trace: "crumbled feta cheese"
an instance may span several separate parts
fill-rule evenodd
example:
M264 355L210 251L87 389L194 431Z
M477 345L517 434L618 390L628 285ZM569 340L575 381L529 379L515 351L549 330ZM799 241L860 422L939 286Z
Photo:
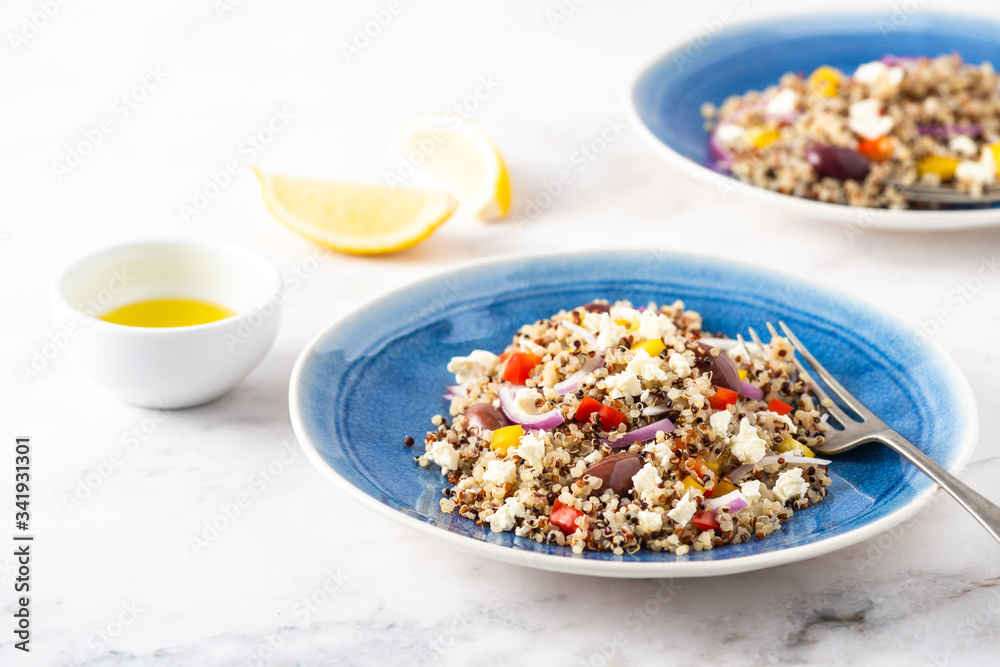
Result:
M582 321L582 326L591 333L596 334L597 340L597 346L601 348L610 348L615 346L620 338L627 336L630 330L616 323L609 313L603 312L588 312L584 317Z
M800 468L792 468L780 474L773 488L774 495L783 503L790 499L802 496L808 491L809 485L803 478L803 470Z
M755 464L765 456L767 444L759 435L757 428L751 425L745 416L743 417L740 426L740 431L733 439L731 449L732 453L744 464Z
M756 480L749 480L741 483L740 488L741 493L746 497L749 503L753 503L760 499L761 496L760 491L761 482Z
M517 480L516 473L516 466L513 461L499 460L489 462L483 475L484 482L498 486L502 486L506 483L513 483Z
M453 357L447 365L447 370L455 374L456 384L464 385L483 377L489 376L496 368L500 361L498 356L488 351L480 350L474 350L466 357Z
M993 152L989 147L984 147L979 161L972 161L966 160L959 163L956 169L955 176L957 180L986 185L994 183L996 179L997 165Z
M543 398L542 394L538 390L531 388L523 388L516 391L514 402L517 408L530 415L536 415L540 413L539 408L536 407L536 401Z
M620 339L628 335L629 331L626 327L621 326L609 318L604 323L597 336L596 344L598 348L605 349L615 347Z
M743 144L743 141L746 131L745 127L735 124L721 124L715 131L715 135L720 143L724 146L729 147L735 147Z
M664 468L669 467L669 459L675 455L667 443L652 442L644 446L643 450L647 452L652 452L658 465Z
M447 472L451 470L458 470L459 454L447 440L437 440L431 445L431 450L427 455L428 460L435 462L440 466L443 472Z
M769 115L788 115L795 112L798 100L798 95L793 89L783 89L767 102L765 108L765 112Z
M622 398L626 396L634 396L638 394L642 391L641 381L636 374L628 371L625 371L608 377L604 380L611 398Z
M635 374L643 380L652 381L667 381L667 376L660 366L659 359L655 359L650 356L647 351L639 348L625 370Z
M677 503L673 509L667 512L667 516L673 520L681 527L685 526L691 519L697 511L697 503L690 498L690 491L688 491Z
M525 508L523 504L514 498L507 498L505 502L496 512L485 520L489 523L492 531L502 532L511 530L514 527L516 518L520 518L525 516Z
M668 358L668 364L671 370L681 378L688 377L691 372L691 366L686 356L677 352L672 352Z
M956 135L949 140L949 148L959 154L968 157L972 157L976 155L979 150L975 141L966 135Z
M903 68L898 66L889 67L884 63L880 61L875 61L860 65L856 70L853 76L854 80L868 85L873 87L878 86L887 88L890 92L896 88L901 83L905 73Z
M853 77L856 81L870 85L874 83L885 73L888 68L884 62L878 61L868 62L857 67Z
M610 316L605 312L591 312L589 311L584 315L581 323L584 329L585 329L592 333L599 333L605 325L608 320L610 320Z
M676 326L670 317L659 313L653 310L646 310L641 315L638 328L635 333L638 340L653 340L660 339L667 335L673 335L676 331Z
M854 132L867 139L876 139L887 134L892 130L895 120L890 116L881 115L881 107L879 101L875 99L866 99L850 105L848 126Z
M600 450L595 450L590 454L585 457L584 460L586 463L590 464L594 463L602 458Z
M645 499L656 494L659 490L658 486L662 480L655 465L647 462L632 478L634 490L641 499Z
M598 334L596 343L599 348L604 349L614 347L619 339L621 338L615 330L613 326L601 330L603 331Z
M656 512L645 510L640 510L638 513L638 528L645 533L651 533L658 530L662 527L662 518L660 514Z
M526 462L533 467L541 465L545 452L545 435L541 432L530 432L520 437L520 444L509 452L513 452Z
M728 433L728 428L731 422L732 414L727 409L714 412L709 418L710 426L717 436L724 438Z
M627 323L627 328L632 329L636 329L639 325L642 314L637 310L631 307L625 306L612 306L609 312L610 319L616 322L620 321Z

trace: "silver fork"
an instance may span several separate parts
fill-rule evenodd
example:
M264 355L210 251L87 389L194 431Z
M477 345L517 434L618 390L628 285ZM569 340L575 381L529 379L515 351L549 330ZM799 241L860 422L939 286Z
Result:
M935 186L915 184L907 185L893 181L888 184L896 189L908 200L913 202L939 204L972 205L986 205L1000 202L1000 189L992 189L984 191L982 195L977 197L948 186Z
M825 436L823 444L813 447L816 452L829 455L842 453L868 442L879 442L886 445L908 460L948 492L987 529L994 538L1000 541L1000 507L973 490L939 465L878 418L850 393L824 368L798 339L785 323L779 320L778 324L786 337L814 371L830 389L858 418L853 418L830 398L828 394L815 382L798 358L792 357L802 377L811 382L815 394L831 419L842 425L842 430L829 430ZM764 348L763 344L753 328L747 330L761 354ZM769 321L766 325L773 338L780 336ZM750 355L750 349L740 336L737 337Z

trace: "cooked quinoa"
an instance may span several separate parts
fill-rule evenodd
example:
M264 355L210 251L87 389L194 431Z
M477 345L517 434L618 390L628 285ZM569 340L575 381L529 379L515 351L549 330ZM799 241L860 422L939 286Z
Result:
M988 61L978 65L966 64L957 54L929 58L898 58L891 56L861 66L851 75L824 65L807 76L801 73L785 73L777 86L730 97L718 108L708 102L702 106L714 167L752 185L799 197L854 206L906 209L909 204L893 183L953 186L957 190L979 196L996 184L1000 159L1000 79Z
M450 417L435 415L418 465L436 464L448 481L439 506L495 531L509 531L536 541L568 546L577 554L587 550L632 553L642 548L682 554L769 535L798 510L823 500L830 482L825 460L815 459L811 447L822 443L826 425L806 379L798 375L789 341L775 337L761 349L749 350L729 340L702 337L702 317L679 302L635 308L627 301L597 301L521 327L501 356L481 349L451 360L447 370L456 374L456 386L449 387Z

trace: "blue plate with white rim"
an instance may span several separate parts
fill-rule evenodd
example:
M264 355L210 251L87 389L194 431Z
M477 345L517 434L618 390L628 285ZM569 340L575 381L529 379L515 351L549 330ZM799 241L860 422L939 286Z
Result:
M665 303L679 299L704 317L704 331L734 336L766 321L784 320L843 384L886 422L950 471L957 473L975 448L978 420L972 392L960 370L936 344L924 340L905 325L851 299L778 274L706 258L647 251L621 251L522 257L480 262L433 277L383 297L344 318L316 337L299 356L290 382L290 412L297 437L313 465L367 507L425 533L498 560L568 573L628 577L672 577L717 575L762 568L812 557L865 540L908 518L928 501L936 486L912 466L881 444L862 447L836 457L829 469L833 482L825 502L795 514L779 531L764 539L681 556L649 551L620 556L609 553L572 554L570 549L488 530L461 516L440 512L439 503L446 481L436 466L420 467L412 460L421 447L405 448L403 438L410 434L420 444L434 414L448 414L442 388L454 382L445 367L450 358L477 349L502 350L520 325L599 298Z
M997 226L1000 222L1000 209L926 210L892 210L854 207L805 199L746 184L709 167L708 135L699 109L707 101L719 106L727 97L776 85L784 72L810 72L821 65L829 65L850 73L860 65L890 54L900 56L935 56L958 52L967 63L989 62L1000 69L1000 24L978 17L916 11L908 14L901 10L891 13L824 14L769 18L765 21L721 26L714 34L708 30L665 54L642 71L633 85L629 107L639 133L653 149L675 167L715 186L723 200L746 196L804 216L863 229L938 231Z

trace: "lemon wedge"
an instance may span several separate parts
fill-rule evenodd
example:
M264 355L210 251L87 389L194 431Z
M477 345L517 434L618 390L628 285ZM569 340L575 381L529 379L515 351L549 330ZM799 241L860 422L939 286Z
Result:
M281 221L296 232L325 247L352 254L383 254L411 247L425 238L446 220L456 210L457 202L449 193L443 191L336 182L269 174L255 169L268 208Z
M397 135L394 148L399 157L401 174L404 170L422 172L433 185L448 190L458 199L462 206L480 219L486 221L502 220L510 212L511 192L509 175L501 155L490 138L481 128L453 113L433 113L418 117L406 124Z

